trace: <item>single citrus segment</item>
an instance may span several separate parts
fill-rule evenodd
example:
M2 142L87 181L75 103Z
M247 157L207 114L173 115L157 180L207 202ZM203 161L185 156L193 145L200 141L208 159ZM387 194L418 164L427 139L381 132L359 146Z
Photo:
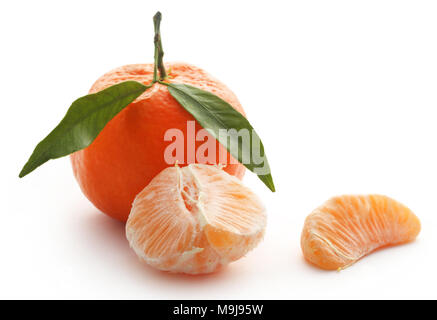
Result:
M210 273L225 265L242 257L259 243L263 236L266 225L266 215L264 207L258 197L237 179L216 166L197 164L192 164L181 168L177 166L167 168L155 177L135 198L126 226L126 235L130 245L141 259L150 265L161 270L175 272L193 274Z
M168 146L175 142L164 139L168 130L178 130L185 139L183 159L179 159L179 165L195 162L199 159L191 159L190 155L201 147L207 139L216 144L216 161L209 164L218 164L224 162L220 155L225 154L227 164L225 171L240 178L244 175L245 167L234 159L219 142L210 135L202 140L194 139L202 128L196 121L194 130L191 134L187 124L195 119L171 95L165 85L154 83L155 84L113 118L104 128L93 142L86 148L71 154L71 162L75 176L84 194L97 208L112 217L125 222L130 212L132 202L137 194L163 169L174 164L167 162L164 156ZM244 115L244 111L234 93L222 83L200 68L184 63L166 63L165 67L168 71L168 78L165 82L186 84L205 90L218 96ZM95 93L124 81L133 80L149 86L153 78L153 64L133 64L117 68L99 78L90 89L89 93Z
M301 247L306 260L323 269L333 270L344 268L352 264L364 256L381 247L404 243L414 240L420 231L420 221L409 208L388 197L380 195L347 195L332 198L316 209L306 218L301 237Z

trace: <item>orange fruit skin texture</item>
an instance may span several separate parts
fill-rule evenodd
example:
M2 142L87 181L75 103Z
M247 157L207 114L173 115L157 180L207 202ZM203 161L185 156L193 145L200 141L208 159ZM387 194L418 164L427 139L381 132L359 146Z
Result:
M214 272L223 266L242 257L259 243L263 237L266 225L266 216L265 209L258 197L238 179L215 166L199 164L193 164L181 168L176 166L165 169L147 186L136 197L126 225L126 236L131 247L142 260L154 268L175 273L202 274Z
M301 237L301 247L306 260L318 267L329 270L344 269L366 255L379 248L409 242L415 239L421 228L420 221L409 208L390 198L382 195L346 195L332 198L316 209L306 218Z
M164 159L164 150L173 141L164 141L164 135L167 129L180 129L187 140L187 121L195 120L170 94L164 85L155 82L152 88L147 89L142 95L124 109L109 122L94 141L86 148L70 155L74 174L84 194L97 208L112 217L122 221L127 220L134 198L157 174L170 165ZM183 63L168 63L164 65L170 76L168 82L188 84L213 93L227 102L244 115L244 112L237 98L230 89L201 69L197 67ZM89 93L95 93L115 84L129 80L134 80L147 85L151 83L153 76L153 64L133 64L117 68L99 78L90 89ZM224 170L242 179L245 169L243 165L235 162L226 166ZM222 146L216 141L217 164L219 161L220 151L227 155L229 164L231 157ZM196 121L195 128L196 134L202 128ZM195 146L195 150L204 142L198 141ZM187 147L185 142L185 159L187 159Z

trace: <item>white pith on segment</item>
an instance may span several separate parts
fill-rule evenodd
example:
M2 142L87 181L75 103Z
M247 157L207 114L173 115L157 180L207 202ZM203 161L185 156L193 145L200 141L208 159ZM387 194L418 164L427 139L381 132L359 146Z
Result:
M168 168L156 177L152 181L135 199L126 227L126 235L131 246L140 258L149 264L163 270L174 272L191 273L209 273L226 264L241 257L258 244L264 233L266 222L266 215L265 210L259 199L235 177L231 176L217 167L209 165L192 164L181 168L177 166ZM232 245L224 245L211 242L211 235L215 232L220 232L232 238ZM170 193L171 199L166 201L160 200L164 194L166 199Z

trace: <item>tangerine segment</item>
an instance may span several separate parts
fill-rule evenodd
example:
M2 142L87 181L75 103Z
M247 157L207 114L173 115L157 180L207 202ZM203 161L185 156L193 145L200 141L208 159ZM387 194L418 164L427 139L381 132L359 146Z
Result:
M382 195L362 195L358 196L348 195L332 198L316 209L306 218L301 237L301 246L305 259L311 263L323 269L332 270L344 268L352 264L364 256L381 247L404 243L414 240L420 231L420 221L409 208L390 198Z
M151 181L135 198L126 226L126 235L130 245L141 259L155 268L166 271L191 274L210 273L225 265L242 257L257 245L263 237L266 225L266 214L265 209L258 197L240 182L240 180L215 166L199 164L191 164L181 168L177 166L166 168Z

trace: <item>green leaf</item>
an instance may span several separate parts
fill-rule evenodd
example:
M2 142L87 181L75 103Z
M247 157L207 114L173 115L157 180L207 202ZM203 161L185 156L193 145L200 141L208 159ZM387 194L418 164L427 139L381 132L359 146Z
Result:
M275 189L269 165L265 154L263 145L259 137L247 119L224 100L213 94L195 87L183 84L167 83L161 83L167 85L170 93L199 123L202 127L208 130L232 155L235 158L258 176L273 193ZM247 134L251 137L247 140ZM225 130L228 134L223 134Z
M109 121L124 108L144 92L148 87L136 81L127 81L112 86L94 94L90 94L82 97L73 102L63 119L53 131L37 145L29 159L20 172L19 177L23 177L37 168L49 160L62 157L84 148L90 145Z

